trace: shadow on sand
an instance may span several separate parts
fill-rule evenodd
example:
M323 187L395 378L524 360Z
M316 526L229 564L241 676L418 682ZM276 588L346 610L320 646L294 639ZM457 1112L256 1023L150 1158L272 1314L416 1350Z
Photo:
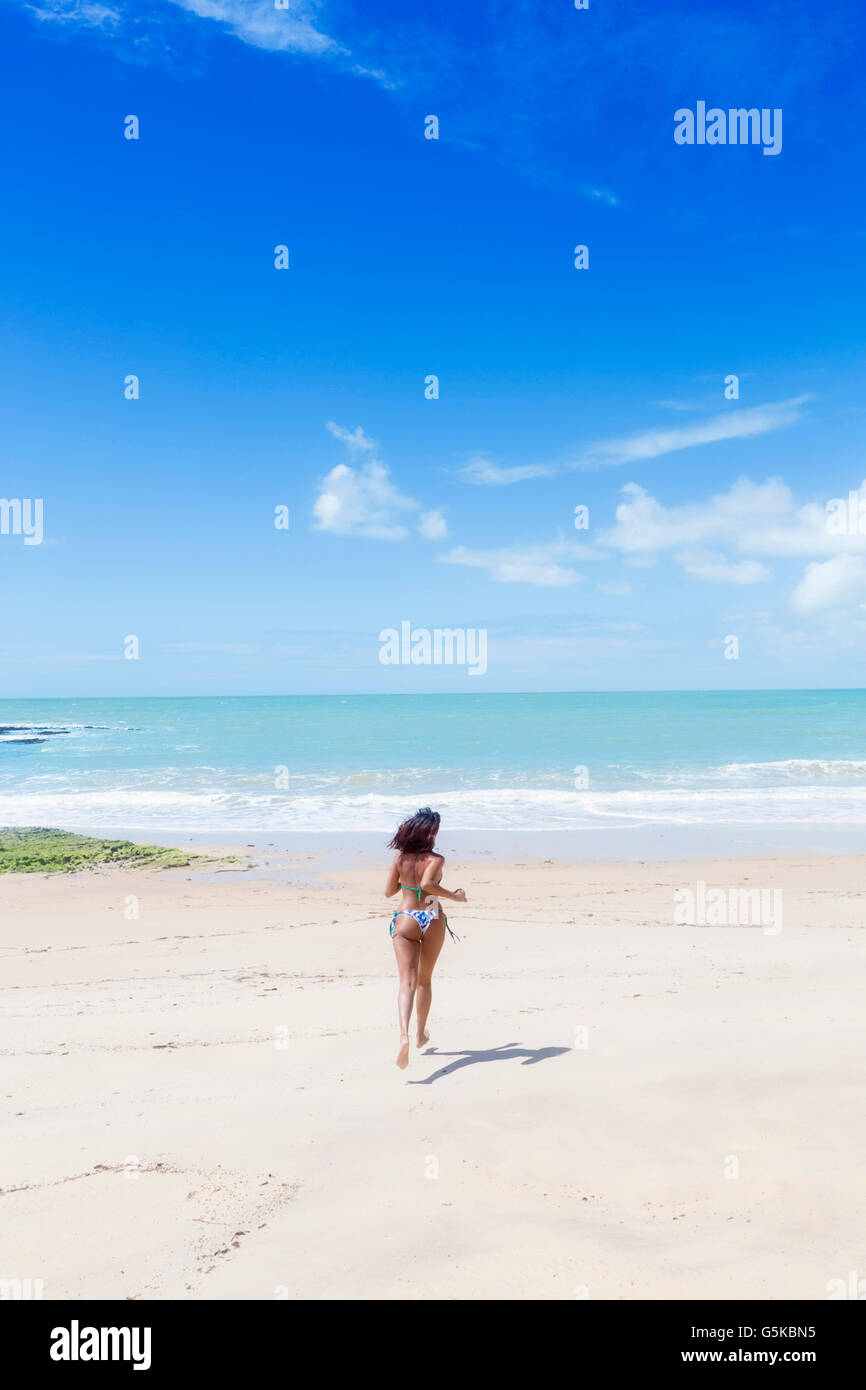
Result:
M453 1057L459 1059L442 1067L423 1080L411 1080L406 1083L411 1085L431 1084L438 1079L466 1067L478 1064L511 1059L523 1058L522 1066L531 1065L552 1057L564 1055L572 1049L565 1047L547 1047L535 1049L521 1048L516 1042L485 1050L465 1050L451 1053L441 1052L435 1047L428 1048L421 1054L424 1058Z

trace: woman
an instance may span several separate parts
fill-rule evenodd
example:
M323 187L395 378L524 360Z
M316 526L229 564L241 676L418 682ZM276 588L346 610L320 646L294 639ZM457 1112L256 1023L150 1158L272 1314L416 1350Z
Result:
M439 898L466 903L466 894L461 888L451 892L441 886L445 860L434 849L441 816L426 806L400 825L388 847L397 851L387 879L385 896L391 898L402 888L403 898L392 918L390 926L399 972L398 1013L400 1033L400 1046L396 1061L398 1068L406 1069L409 1057L409 1029L413 1002L416 1006L417 1047L422 1047L430 1040L426 1025L432 998L432 973L443 944L447 921L440 909Z

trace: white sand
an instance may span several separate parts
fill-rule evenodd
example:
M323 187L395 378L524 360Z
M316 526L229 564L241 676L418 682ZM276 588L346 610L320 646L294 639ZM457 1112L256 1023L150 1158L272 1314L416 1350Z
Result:
M2 1095L8 1116L0 1170L1 1278L43 1279L46 1298L575 1298L824 1298L828 1281L862 1268L865 1203L863 857L647 865L449 865L446 882L467 887L471 904L450 911L463 943L446 943L437 972L431 1026L435 1050L396 1070L396 977L379 866L337 873L315 859L274 857L269 874L142 872L0 877L0 945L3 955ZM783 888L785 922L779 935L751 926L674 926L672 894L699 879L711 886ZM140 918L124 918L130 893L139 898Z

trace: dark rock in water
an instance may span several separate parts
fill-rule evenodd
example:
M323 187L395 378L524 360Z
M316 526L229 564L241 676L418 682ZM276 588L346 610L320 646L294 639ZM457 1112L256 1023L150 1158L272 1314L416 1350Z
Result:
M0 725L0 735L19 733L23 735L38 735L43 736L65 734L70 731L66 728L55 728L44 726L35 726L31 724L13 724L9 725Z
M48 741L44 738L40 737L20 737L22 738L5 739L4 742L17 745L24 744L40 744Z

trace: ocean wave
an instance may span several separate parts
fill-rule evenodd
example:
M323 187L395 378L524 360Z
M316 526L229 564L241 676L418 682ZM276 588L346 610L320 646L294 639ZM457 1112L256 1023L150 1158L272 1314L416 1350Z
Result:
M775 783L780 779L784 781L819 782L861 782L866 784L866 760L787 759L773 762L730 763L713 770L722 778L727 777L733 780L763 780Z
M623 828L654 825L866 824L866 787L797 787L775 788L557 791L553 789L509 788L438 789L428 786L424 799L439 810L450 830ZM416 808L417 798L412 794L381 793L314 795L252 795L234 790L105 789L73 792L31 791L0 794L0 825L52 825L75 830L183 831L207 833L350 830L390 832L398 821Z
M613 779L625 777L666 787L700 788L715 785L767 787L782 786L793 783L834 785L861 784L866 788L866 760L787 759L761 762L734 762L704 767L666 767L662 768L625 766L606 769Z

